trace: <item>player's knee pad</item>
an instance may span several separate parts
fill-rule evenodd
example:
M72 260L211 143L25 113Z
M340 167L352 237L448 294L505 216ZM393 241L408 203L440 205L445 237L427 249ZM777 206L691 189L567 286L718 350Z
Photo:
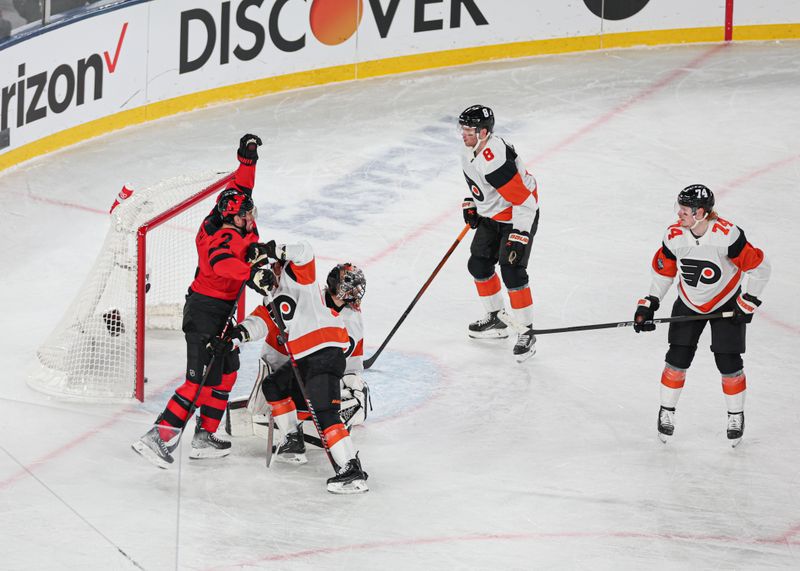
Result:
M467 264L469 273L477 280L485 280L491 278L494 273L494 264L491 259L479 257L471 255Z
M521 288L527 285L529 280L527 270L525 267L505 265L501 263L500 267L502 280L507 289L516 289Z
M743 370L743 361L741 354L725 353L715 353L714 356L718 371L723 375L731 375L739 372Z
M692 362L696 351L696 347L692 347L679 345L670 345L669 349L664 360L672 367L678 369L688 369Z

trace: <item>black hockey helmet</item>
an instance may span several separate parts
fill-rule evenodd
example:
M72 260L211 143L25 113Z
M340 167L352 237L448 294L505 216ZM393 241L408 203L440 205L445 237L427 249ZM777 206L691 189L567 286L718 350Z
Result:
M332 295L335 295L347 303L358 307L365 293L366 287L366 280L363 271L351 263L342 263L335 266L331 269L327 277L326 283L328 292Z
M708 214L712 212L715 202L713 192L707 187L701 184L693 184L683 189L679 194L677 199L678 205L691 207L694 214L698 208L702 208Z
M251 198L246 194L235 188L230 188L223 191L218 198L216 207L224 222L229 223L233 223L233 217L238 215L240 216L254 209L254 204Z
M495 120L493 111L488 107L481 105L473 105L464 110L459 116L459 126L475 127L477 134L482 129L486 129L490 134L493 130Z

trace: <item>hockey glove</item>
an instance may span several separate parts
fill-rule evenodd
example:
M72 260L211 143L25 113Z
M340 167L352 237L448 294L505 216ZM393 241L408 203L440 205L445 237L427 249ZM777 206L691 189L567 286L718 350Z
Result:
M277 280L275 275L269 268L258 268L251 274L251 278L247 281L247 285L265 297L268 291L277 285Z
M507 263L512 266L518 264L523 258L530 239L530 236L528 232L520 232L516 230L512 230L508 237L506 244L506 249Z
M245 134L240 140L239 148L237 152L237 155L239 162L245 165L255 165L258 159L257 147L262 145L262 141L257 135L249 134Z
M250 340L249 334L242 324L229 329L223 337L214 337L208 342L207 349L218 357L219 357L238 348L241 344Z
M246 250L245 261L252 266L258 266L262 265L268 261L270 251L269 244L259 243L251 243ZM274 253L274 241L270 241L273 245L272 250Z
M654 318L655 312L659 309L660 305L659 299L654 296L649 296L639 300L634 316L634 323L633 327L636 333L653 331L657 326L651 322Z
M477 211L477 208L474 201L471 197L468 197L463 200L462 205L463 216L465 223L469 225L472 229L476 229L480 222L480 216Z
M733 321L737 323L748 323L752 322L753 314L755 311L762 303L758 298L750 294L744 293L738 296L736 300L736 304L734 311Z
M271 240L265 244L267 254L269 258L282 262L286 260L286 244L276 245L275 240Z

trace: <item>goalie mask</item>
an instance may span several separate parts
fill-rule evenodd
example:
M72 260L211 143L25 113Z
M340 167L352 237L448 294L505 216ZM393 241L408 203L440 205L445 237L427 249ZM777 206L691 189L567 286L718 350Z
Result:
M326 282L328 292L332 295L337 297L357 310L366 291L366 282L364 274L361 269L350 263L337 264L329 273Z

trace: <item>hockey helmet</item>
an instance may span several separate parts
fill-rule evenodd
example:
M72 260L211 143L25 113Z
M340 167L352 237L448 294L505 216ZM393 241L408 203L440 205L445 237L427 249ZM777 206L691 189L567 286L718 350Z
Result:
M254 210L254 204L251 198L236 188L230 188L223 191L220 195L217 202L217 210L221 215L223 222L232 223L234 216L240 216Z
M707 215L712 212L715 202L714 195L709 188L701 184L693 184L683 189L679 194L677 200L678 205L692 208L692 212L696 213L697 209L702 208Z
M364 274L361 269L350 263L342 263L335 266L329 273L326 281L327 289L330 294L338 297L346 303L353 305L357 308L365 293L366 287L366 282Z
M495 120L493 111L488 107L481 105L473 105L464 110L459 116L459 125L469 127L474 127L479 135L481 129L486 129L490 134L493 130Z

